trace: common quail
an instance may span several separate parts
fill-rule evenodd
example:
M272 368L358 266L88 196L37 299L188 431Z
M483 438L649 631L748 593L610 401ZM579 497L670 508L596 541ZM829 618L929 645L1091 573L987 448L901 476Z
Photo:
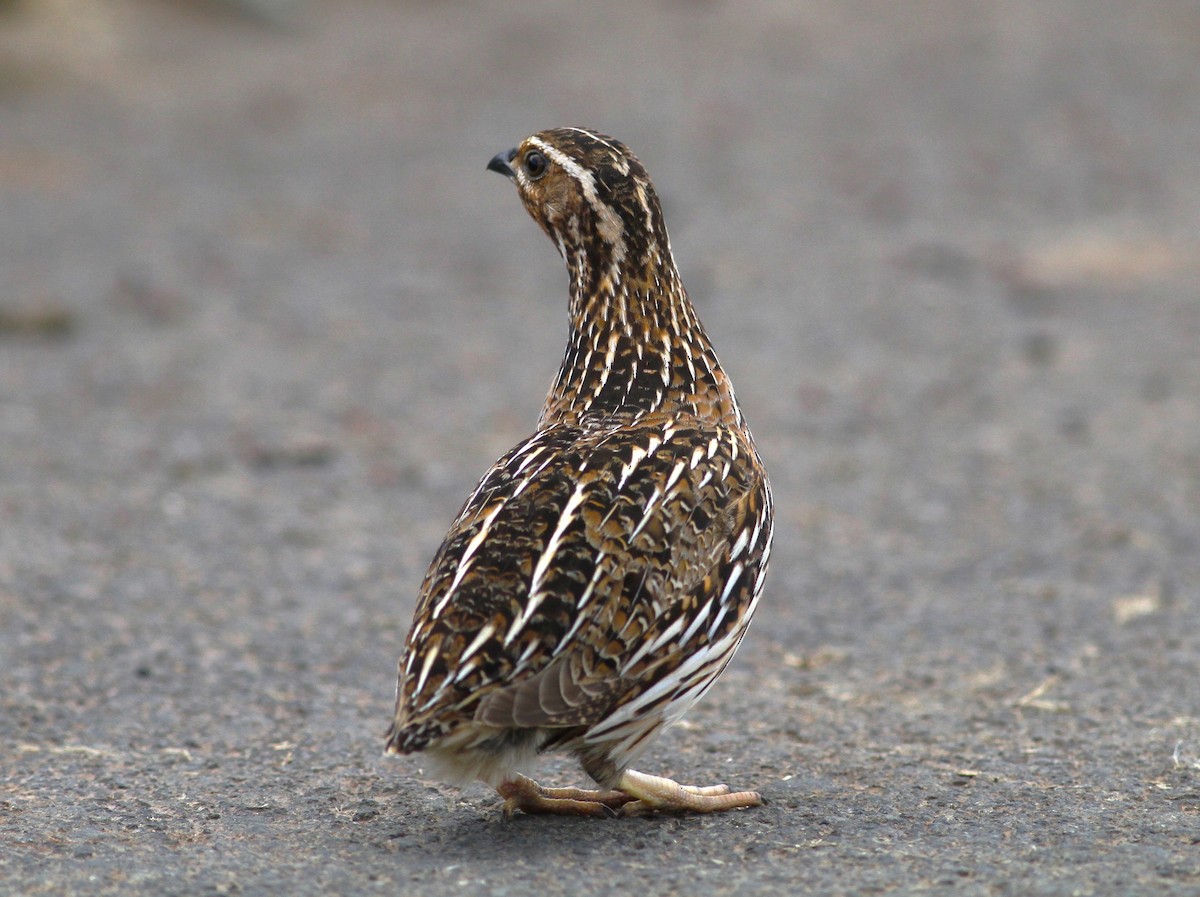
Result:
M657 733L677 720L704 694L734 655L762 592L771 547L773 512L767 476L733 392L676 271L657 195L641 163L622 143L587 129L564 128L539 132L487 164L513 181L527 210L565 257L570 279L569 342L534 433L494 463L467 499L427 571L399 669L395 718L386 739L388 753L426 752L438 772L459 783L480 778L504 796L506 811L607 816L686 811L707 812L760 805L757 792L687 786L629 769ZM539 753L550 750L572 752L601 790L543 787L525 776Z

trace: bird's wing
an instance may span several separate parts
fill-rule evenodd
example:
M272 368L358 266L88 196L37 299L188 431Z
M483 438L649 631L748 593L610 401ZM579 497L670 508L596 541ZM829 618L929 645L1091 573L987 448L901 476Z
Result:
M629 685L650 676L683 646L719 639L744 616L736 602L747 601L769 534L760 538L769 500L754 452L736 432L665 419L659 428L647 424L590 431L564 426L548 427L498 461L468 500L428 572L401 668L396 727L423 741L468 720L503 727L567 727L587 724L601 717ZM734 590L729 579L744 581Z

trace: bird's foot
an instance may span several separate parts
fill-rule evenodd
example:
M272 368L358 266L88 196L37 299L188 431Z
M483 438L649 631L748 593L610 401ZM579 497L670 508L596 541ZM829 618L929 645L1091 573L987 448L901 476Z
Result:
M589 790L574 788L547 788L524 776L518 776L500 784L496 789L504 799L504 814L510 818L517 810L529 814L548 814L586 816L610 818L617 816L622 806L637 798L620 790Z
M752 791L731 792L727 785L701 786L682 785L670 779L645 774L632 770L626 770L616 784L617 792L626 795L628 800L620 805L619 816L642 816L657 812L676 813L688 812L707 813L759 806L764 804L760 794Z

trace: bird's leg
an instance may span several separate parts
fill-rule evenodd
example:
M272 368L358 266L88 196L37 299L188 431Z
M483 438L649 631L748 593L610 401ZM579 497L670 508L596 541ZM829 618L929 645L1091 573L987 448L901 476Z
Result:
M630 797L629 802L622 804L619 811L621 816L636 816L659 812L689 812L706 813L758 806L763 804L760 794L752 791L731 792L725 784L703 787L682 785L670 779L645 774L632 770L626 770L616 784L616 789Z
M512 779L501 783L496 789L504 799L504 811L506 816L510 816L518 810L530 814L547 814L610 817L617 815L617 809L636 798L620 790L589 790L574 788L547 788L522 775L517 775Z

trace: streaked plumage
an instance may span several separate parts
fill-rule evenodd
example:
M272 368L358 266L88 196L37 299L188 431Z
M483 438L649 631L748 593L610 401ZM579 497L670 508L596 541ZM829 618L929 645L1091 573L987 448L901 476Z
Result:
M481 779L498 788L510 810L603 814L677 810L709 811L758 804L757 793L684 787L628 769L658 731L678 719L710 686L737 648L761 592L771 545L772 507L766 476L729 384L679 280L655 191L639 161L616 140L579 128L539 132L488 165L513 178L526 208L564 255L570 276L570 339L535 432L493 465L467 500L427 572L400 667L395 719L386 741L390 753L425 751L453 780ZM605 791L542 788L522 776L540 751L570 750Z

